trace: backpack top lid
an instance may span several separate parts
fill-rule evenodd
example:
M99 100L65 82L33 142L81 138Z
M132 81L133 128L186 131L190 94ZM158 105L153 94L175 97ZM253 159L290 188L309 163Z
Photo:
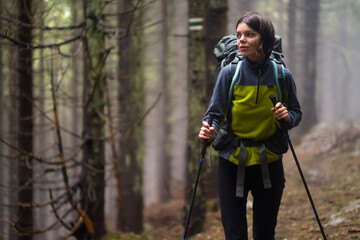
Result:
M216 59L220 62L230 54L238 51L237 43L237 39L235 34L231 34L231 35L224 36L217 44L214 49L214 52L213 50Z
M219 41L215 47L213 52L218 62L221 63L221 68L230 63L234 59L236 55L241 56L237 46L237 38L235 34L231 34L226 36L225 36ZM281 36L277 35L275 35L275 41L273 49L270 58L276 62L285 66L285 64L283 59L284 57L282 51L282 43Z

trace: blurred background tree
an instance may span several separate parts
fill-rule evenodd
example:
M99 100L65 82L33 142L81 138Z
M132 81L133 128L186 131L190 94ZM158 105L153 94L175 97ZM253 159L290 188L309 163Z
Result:
M234 31L236 21L245 11L254 10L264 12L273 21L277 34L282 36L285 61L295 78L304 114L300 129L291 133L296 139L321 122L335 123L340 121L360 118L357 76L360 70L357 66L360 56L358 49L359 29L355 28L360 18L360 3L356 0L337 1L333 0L229 1L211 0L207 1L167 0L94 0L72 1L40 0L0 1L0 96L1 100L0 123L0 179L0 230L3 239L50 239L73 236L83 239L101 239L107 230L141 233L144 228L144 213L155 205L179 198L186 210L199 158L200 145L197 136L215 81L213 73L217 63L211 51L221 37ZM213 168L205 167L198 194L197 218L192 233L201 232L206 211L205 201L217 198L216 159Z

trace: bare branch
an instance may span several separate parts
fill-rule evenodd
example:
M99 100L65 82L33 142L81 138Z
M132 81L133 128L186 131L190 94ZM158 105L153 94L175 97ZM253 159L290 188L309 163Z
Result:
M99 71L96 75L96 81L92 89L91 93L86 102L84 106L86 108L87 108L92 99L95 92L96 88L98 84L101 79L100 78L100 74L103 69L106 62L106 60L112 48L110 48L106 50L104 58L102 60L100 68L99 66Z
M4 143L6 145L12 149L17 151L31 158L43 163L49 163L50 165L50 162L45 161L41 158L36 156L32 153L19 148L11 144L5 140L1 137L0 136L0 141Z
M77 25L71 26L57 27L53 27L38 25L25 23L20 21L16 19L7 18L7 17L2 16L1 15L0 20L8 21L7 22L12 24L30 28L34 29L49 30L60 30L58 31L66 30L70 30L83 28L85 24L83 22Z
M52 191L53 190L49 189L49 194L51 201L51 206L56 218L63 226L69 230L71 230L71 226L67 225L59 215L57 212L57 211L52 201L53 201L53 196Z
M138 125L136 126L140 126L142 123L142 122L151 111L156 105L160 99L162 95L162 93L159 93L156 100L154 102L144 114L139 120L136 124Z
M66 167L65 159L62 145L62 141L59 120L57 112L57 107L55 91L54 85L53 68L53 63L51 63L51 86L52 94L53 106L53 110L55 121L56 130L58 139L58 145L60 157L62 173L64 182L65 184L65 189L67 193L68 199L68 201L72 207L79 215L79 216L84 217L85 224L87 229L89 233L93 233L94 231L93 225L91 221L86 212L79 208L77 206L72 196L72 194L69 190L71 189L68 181L68 177Z
M0 33L0 38L2 38L6 39L15 44L18 45L28 48L34 49L38 49L49 48L58 47L62 46L82 38L83 34L82 33L72 38L66 40L62 42L58 43L44 45L40 44L41 45L35 45L24 42L20 40L15 39L10 37L5 34Z

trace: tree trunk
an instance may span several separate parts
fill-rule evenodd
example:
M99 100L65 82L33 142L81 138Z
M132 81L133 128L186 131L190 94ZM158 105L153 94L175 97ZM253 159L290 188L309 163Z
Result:
M170 37L170 52L169 57L171 63L169 67L170 77L170 84L169 88L170 96L170 115L171 113L170 126L171 154L171 196L176 199L183 199L184 197L186 165L186 158L188 126L188 93L187 89L188 85L187 78L188 68L187 64L188 58L187 47L188 49L188 2L184 1L172 0L172 21Z
M203 25L204 23L206 14L205 9L205 2L202 0L194 0L189 3L190 30L189 35L188 61L189 79L188 89L189 95L189 118L188 120L189 124L188 137L187 178L185 194L186 194L185 201L188 204L190 200L199 164L200 152L201 146L198 140L198 133L204 113L208 104L206 94L206 76L205 53L205 33ZM188 236L201 232L203 228L205 219L206 211L205 203L204 186L203 178L201 178L197 189L196 198L193 208L191 220L189 225ZM185 217L189 210L189 205L186 206L185 211ZM206 170L203 168L202 174Z
M205 91L204 101L205 106L207 106L211 98L213 90L216 80L214 76L214 70L218 64L213 52L215 46L222 37L226 35L227 19L227 4L223 2L225 1L219 0L208 1L210 2L206 5L206 10L205 35L208 36L205 40L205 45L206 49L205 54L206 76L204 85ZM205 187L204 187L206 198L216 198L218 195L218 160L214 158L212 167L208 169L204 175L204 181Z
M140 233L143 228L142 222L143 218L143 206L142 191L134 186L141 185L141 171L136 154L138 150L138 145L135 138L135 129L134 122L141 116L137 116L138 110L137 102L135 98L135 80L133 72L134 58L134 54L130 31L132 22L131 16L135 13L131 12L124 14L120 14L133 8L131 0L118 1L118 10L119 14L118 21L118 27L124 31L118 41L119 50L118 63L119 99L120 134L119 145L120 154L117 160L119 164L116 171L118 184L118 216L117 227L123 231L130 232Z
M71 83L71 95L74 100L73 106L71 110L71 129L76 135L81 135L81 119L79 119L81 115L79 110L77 106L81 104L79 100L81 99L79 97L81 90L80 88L82 80L81 67L81 63L83 51L78 51L81 49L81 45L79 41L75 41L72 45L73 52L75 55L72 62L73 66L72 69L73 71ZM81 1L71 1L71 13L72 19L71 19L73 27L79 23L79 16L81 12ZM73 137L71 141L73 146L74 145L78 144L78 139Z
M299 127L300 131L304 133L317 123L317 114L315 98L316 88L316 69L317 64L316 60L317 46L317 40L319 20L319 8L320 0L304 0L304 18L302 32L302 42L300 50L300 60L301 68L297 68L299 69L299 74L296 78L300 78L301 85L302 87L299 92L300 100L304 117L303 116L302 122ZM300 72L300 69L302 69L303 72Z
M333 110L336 117L335 122L338 122L345 118L345 119L349 119L353 109L351 109L351 103L348 95L351 91L352 85L350 80L352 71L350 67L346 57L346 53L339 48L335 48L335 56L336 56L332 62L333 64L333 69L341 69L339 72L339 70L334 73L334 77L336 80L336 84L331 87L336 90L333 94L333 96L337 102L334 106ZM338 32L336 41L337 41L339 46L348 46L348 40L346 31L349 27L348 26L348 12L346 6L342 6L336 13L338 19L338 23L341 23L341 26L338 26Z
M4 67L2 59L3 55L3 51L4 51L2 42L0 42L0 97L1 101L3 101L3 97L4 79ZM1 156L5 156L4 147L3 149L3 144L1 144L0 149L0 165L2 162L2 166L0 169L0 182L5 183L4 185L8 182L5 180L7 180L5 164L5 157ZM7 196L6 191L4 188L0 188L0 213L1 211L3 217L6 217L5 213L6 209L7 208L3 207L7 201L6 196ZM4 118L3 113L5 109L2 104L0 107L0 131L4 133L6 130L4 122ZM6 223L0 222L0 229L1 235L0 233L0 238L2 238L2 235L5 235L6 229ZM2 0L0 0L0 16L3 16L3 5ZM2 25L0 25L0 33L3 30Z
M297 47L296 34L297 30L296 25L297 27L296 20L296 0L290 0L288 4L288 27L287 25L288 32L286 36L287 39L283 39L287 41L287 49L286 53L288 61L287 59L286 63L287 67L292 71L293 76L296 76L296 45Z
M32 58L33 53L32 48L21 46L19 46L18 56L19 82L19 127L18 140L19 148L28 152L33 152L33 116L32 105L33 93ZM24 204L31 204L33 200L32 194L33 192L31 180L32 178L32 170L27 166L31 166L33 161L30 157L23 155L19 155L19 167L18 169L19 183L18 201ZM18 225L22 228L31 231L33 228L33 219L32 208L19 206L18 211ZM19 22L26 24L31 25L32 0L19 2ZM24 25L19 25L18 34L19 40L30 45L32 42L32 28ZM21 235L17 238L23 240L28 239L32 239L32 235Z
M107 55L105 47L105 42L103 26L101 24L103 14L102 12L105 2L101 0L84 0L84 15L86 19L86 24L87 30L84 39L85 52L84 57L84 90L83 94L84 98L83 109L83 135L85 143L83 149L83 162L97 170L95 171L84 167L82 170L82 183L81 188L82 196L82 201L81 206L87 213L94 227L94 234L92 235L82 227L75 235L83 239L100 239L105 233L104 202L104 192L105 188L104 169L105 162L104 155L104 124L102 117L104 114L104 86L106 79L105 62Z
M34 51L35 57L38 53L39 58L38 61L38 68L36 68L36 62L34 65L34 86L38 86L34 88L34 97L35 103L42 112L46 112L46 107L45 101L46 97L45 78L45 58L44 60L45 52L42 48L37 51L39 52ZM39 152L43 153L44 146L48 144L47 138L49 134L43 129L47 124L46 117L34 110L34 132L37 134L34 134L34 152L39 154ZM34 229L41 229L45 226L48 226L49 222L55 221L55 218L47 214L52 211L50 206L39 208L34 208L33 212L34 216ZM34 202L46 202L48 199L48 194L44 194L44 191L42 189L44 183L41 181L35 181L33 188L34 188L33 199ZM34 170L33 175L36 176L42 173L44 165L34 160ZM50 239L53 233L49 231L35 236L34 235L34 239ZM39 37L39 41L42 45L44 41L44 32L42 29L38 31ZM43 15L35 15L35 19L34 21L43 23L42 22ZM43 2L38 2L36 5L36 9L44 9Z
M19 104L18 97L19 99L19 90L18 85L19 73L15 67L18 63L18 54L13 54L10 58L6 65L6 67L10 69L9 76L7 76L6 80L9 90L10 101L9 102L9 109L13 110L12 113L7 115L6 121L8 129L8 136L10 144L14 146L18 146L18 142L19 122L19 111L17 111ZM4 196L6 197L5 202L9 207L11 203L18 203L18 197L17 191L13 191L13 189L18 189L19 176L18 171L20 161L15 161L11 158L7 159L4 158L3 170L5 171L5 178L4 183L10 186L6 189L6 193ZM4 212L4 217L16 221L18 209L17 206L6 208ZM6 236L13 236L4 240L13 240L17 239L18 231L14 228L10 228L7 224L3 233ZM17 46L11 44L7 46L7 49L3 52L8 54L19 51ZM18 151L8 148L5 154L12 156L18 156Z
M147 207L152 204L161 202L167 199L169 185L167 181L168 179L166 170L168 162L166 158L165 143L166 145L166 121L167 117L165 105L166 88L165 81L166 61L165 63L166 51L165 6L165 0L159 0L151 3L147 8L144 17L144 26L143 63L143 76L145 95L145 111L149 110L144 123L144 163L143 176L144 198L145 206Z

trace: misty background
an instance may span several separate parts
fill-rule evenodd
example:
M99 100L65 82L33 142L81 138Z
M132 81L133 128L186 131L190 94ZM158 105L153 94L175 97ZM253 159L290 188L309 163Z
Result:
M251 1L239 0L82 0L44 0L8 1L0 0L0 123L0 239L60 239L68 237L101 239L109 230L140 233L145 229L144 212L156 204L182 198L185 212L197 168L201 144L196 137L215 83L214 74L217 63L212 50L221 37L234 32L236 22L246 11L253 10L265 13L272 20L277 35L281 36L285 63L293 74L304 115L301 125L290 132L296 142L323 123L333 126L358 122L360 115L359 73L360 0L255 0ZM213 152L213 166L205 171L198 195L199 202L195 209L197 215L202 216L207 212L202 202L216 197L216 153ZM203 224L193 226L194 232L200 232Z

